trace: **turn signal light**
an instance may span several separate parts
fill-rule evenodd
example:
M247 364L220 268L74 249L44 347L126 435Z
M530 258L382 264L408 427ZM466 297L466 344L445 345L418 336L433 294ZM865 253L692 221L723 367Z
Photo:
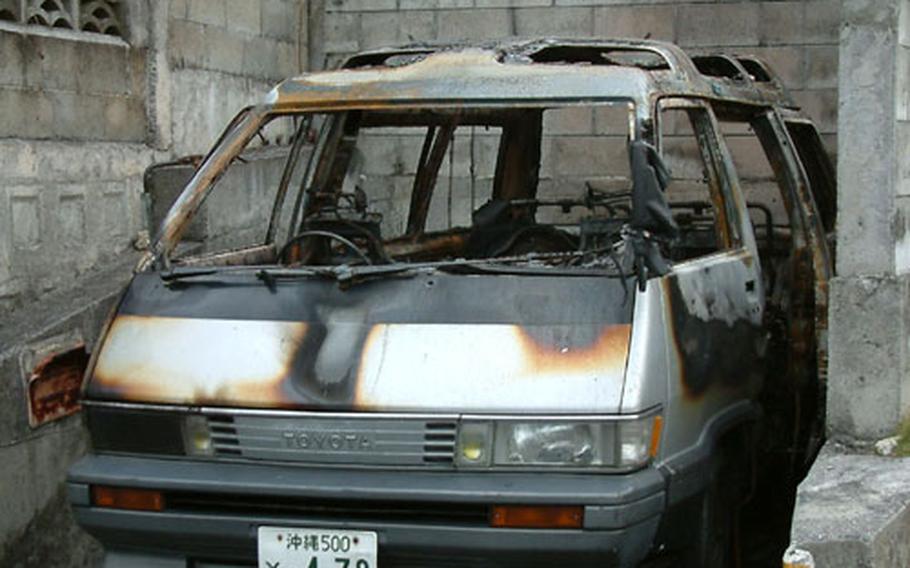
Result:
M580 529L583 525L584 512L582 506L515 506L497 505L492 507L490 526L502 528L539 528Z
M100 507L144 511L162 511L164 507L164 498L161 492L152 490L98 486L92 486L91 491L93 505Z

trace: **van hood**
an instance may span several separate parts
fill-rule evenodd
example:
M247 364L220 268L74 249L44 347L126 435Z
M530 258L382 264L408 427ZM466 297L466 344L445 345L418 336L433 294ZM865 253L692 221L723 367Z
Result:
M343 290L335 280L313 277L265 283L252 272L205 275L167 283L156 273L141 273L133 279L102 342L85 392L88 399L178 405L354 411L429 412L502 412L602 413L619 411L631 329L633 292L620 280L603 276L414 274L364 282Z

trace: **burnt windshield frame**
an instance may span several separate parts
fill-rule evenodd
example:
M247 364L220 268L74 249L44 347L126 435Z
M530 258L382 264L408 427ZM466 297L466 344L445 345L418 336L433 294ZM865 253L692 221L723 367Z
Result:
M501 111L528 109L544 109L612 105L627 105L629 109L629 140L641 139L649 128L650 112L634 97L598 97L563 99L543 99L535 101L523 101L519 104L504 100L474 103L467 107L447 102L436 104L391 104L380 109L374 107L318 108L299 107L294 109L278 108L271 105L262 105L245 108L233 119L204 159L166 216L147 257L139 264L139 271L155 266L168 270L171 265L171 256L190 222L231 162L246 149L250 141L264 125L281 116L297 116L304 121L321 115L328 118L324 127L333 122L330 117L345 116L352 112L385 110L398 111L438 110L444 112L480 110ZM317 153L325 150L317 145L313 150L313 158L304 174L303 181L309 181L321 161ZM269 229L265 245L273 244L276 231ZM293 215L298 215L304 199L297 199ZM274 224L280 208L274 207L269 225ZM288 161L294 157L289 152Z

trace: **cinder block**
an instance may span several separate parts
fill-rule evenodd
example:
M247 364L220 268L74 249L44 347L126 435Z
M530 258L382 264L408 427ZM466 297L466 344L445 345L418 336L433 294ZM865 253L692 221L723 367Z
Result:
M840 49L836 46L814 46L805 48L807 61L806 74L807 88L814 89L837 89L838 53ZM902 72L906 73L910 72L905 69L897 69L898 73Z
M418 10L437 9L460 8L470 8L475 6L474 0L399 0L399 10Z
M71 193L60 196L59 204L54 213L57 218L58 230L61 243L65 248L70 248L85 242L86 233L85 198L84 193Z
M287 2L280 0L261 0L261 28L264 35L286 41L294 42L299 20L298 11L298 4L295 2Z
M146 119L144 101L138 97L111 96L105 97L103 130L104 139L112 141L141 141L145 139L146 131Z
M244 33L257 34L261 33L261 17L260 2L257 0L226 0L226 21L228 29Z
M53 136L64 139L99 140L104 139L105 122L104 117L104 105L107 95L83 95L78 93L65 91L50 91L42 95L52 104L53 114Z
M543 117L543 132L550 135L557 134L593 134L593 112L591 107L567 107L565 108L545 110Z
M205 39L207 68L237 74L243 71L243 50L244 38L220 28L210 28L206 30Z
M34 145L25 141L9 140L0 140L0 170L3 174L4 180L20 178L34 178L39 171L37 157ZM2 215L4 203L0 202L0 217ZM3 196L2 184L0 184L0 199Z
M799 44L804 43L804 24L805 12L804 8L805 2L801 1L773 2L764 1L760 5L759 33L762 45L791 44Z
M242 70L244 75L255 77L274 77L277 75L275 61L275 53L277 42L268 39L260 38L251 38L243 43L243 59Z
M225 0L187 0L188 4L188 11L187 16L188 20L201 24L224 27L226 27L226 9Z
M75 91L77 87L77 73L73 73L83 57L90 57L95 46L56 38L37 36L27 36L23 42L22 52L26 77L26 86L38 89L54 89Z
M872 440L893 434L901 416L900 395L902 375L901 338L905 337L904 323L899 315L901 307L905 301L899 280L895 278L854 277L835 277L829 284L830 296L828 407L827 423L830 433L836 436Z
M188 0L170 0L168 12L171 19L186 19L188 12Z
M800 91L791 93L796 102L814 121L820 132L827 133L832 133L836 132L838 107L837 102L838 94L836 89L824 89L820 90L814 90Z
M553 6L553 0L474 0L474 5L478 8L496 8L511 7L522 8L540 6Z
M327 13L324 18L325 40L324 48L326 53L353 53L359 50L361 35L370 35L370 41L377 41L375 34L387 34L389 30L375 27L379 24L387 25L391 19L386 15L384 21L371 23L366 26L361 26L362 15L358 13ZM363 42L366 43L366 37Z
M742 54L754 55L767 63L774 73L778 75L786 87L791 90L800 90L806 87L805 47L800 46L777 46L773 47L755 47L742 50Z
M551 166L549 170L554 177L573 176L589 176L622 175L626 172L616 170L616 164L627 164L628 160L625 142L609 137L569 136L555 136L550 138L550 153L548 159Z
M601 7L596 9L594 19L594 32L596 36L607 37L624 37L640 39L644 38L671 41L676 41L676 7L671 5L659 5L657 6L619 6Z
M276 64L276 78L281 78L296 75L301 71L298 61L298 53L295 44L287 42L277 42L276 51L277 55Z
M3 33L0 36L0 52L3 56L0 60L0 85L20 87L24 86L25 82L25 68L23 59L22 48L23 36L17 34Z
M326 12L337 11L350 11L354 12L386 10L393 10L397 9L397 0L326 0L325 6Z
M567 7L563 8L518 8L514 10L516 35L528 37L549 35L565 37L590 37L594 31L594 21L593 8L579 7Z
M3 125L4 136L28 138L47 138L54 135L54 108L46 94L39 91L4 88L0 88L0 125Z
M841 2L830 0L822 0L804 3L805 19L804 31L802 35L803 42L809 44L835 44L839 42L841 22Z
M772 179L774 174L758 139L753 134L743 136L726 136L725 140L732 157L737 174L741 180L761 180Z
M365 135L358 146L363 153L364 160L363 173L370 176L383 176L403 173L405 169L404 164L399 162L399 153L398 148L400 144L399 137L395 136L375 135Z
M87 108L80 105L81 98L78 93L67 91L50 91L41 94L41 98L48 101L50 107L52 119L51 132L54 137L65 139L73 139L81 136L90 139L101 139L103 131L103 121L99 119L100 113L99 97L91 100ZM91 117L87 121L84 117ZM77 125L81 126L77 132Z
M402 43L408 43L422 41L432 41L437 35L435 14L430 11L411 11L399 15L398 22L398 41Z
M625 137L630 136L630 117L631 111L628 106L620 104L608 104L593 106L594 122L594 133L600 135L611 135Z
M509 11L504 9L479 9L474 10L440 11L437 15L438 38L442 40L486 40L500 38L514 35Z
M597 6L607 4L626 4L635 3L628 0L554 0L553 3L556 6ZM656 1L654 0L639 0L639 3L650 1Z
M677 41L684 46L751 46L759 44L759 4L748 2L725 4L686 4L679 6L677 29Z
M419 41L430 41L436 38L436 20L435 13L429 10L413 10L405 12L366 12L357 15L360 21L360 32L347 36L356 41L360 36L360 49L368 49L376 47L383 47ZM341 42L337 45L333 43L333 47L340 52L340 47L346 48L349 53L357 50L356 46L352 46L349 42ZM333 16L350 17L354 14L329 14Z
M99 204L101 225L102 229L101 234L104 234L113 239L122 239L127 233L127 226L129 219L127 215L126 196L122 191L116 191L103 194Z
M19 194L14 193L10 199L13 243L16 248L23 249L35 248L41 244L41 228L39 212L39 200L37 195Z
M178 68L205 68L208 64L208 52L205 39L206 27L192 22L172 21L169 26L168 57L171 64Z
M75 68L77 72L73 73L71 68L69 73L75 76L79 92L87 94L125 94L129 92L130 78L130 65L128 48L110 45L85 45L84 50L89 52L83 54Z
M367 49L394 45L398 43L399 33L399 20L404 14L393 12L368 12L359 15L360 27L360 33L348 35L347 37L342 36L340 45L332 44L333 48L331 51L336 52L342 51L351 52L357 50L356 43L358 34L360 39L359 49ZM350 17L352 14L332 14L338 16ZM348 48L342 50L338 47Z

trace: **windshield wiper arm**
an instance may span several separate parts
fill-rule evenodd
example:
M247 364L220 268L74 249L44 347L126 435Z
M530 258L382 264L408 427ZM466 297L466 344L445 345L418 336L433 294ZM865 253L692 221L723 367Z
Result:
M164 282L169 282L191 277L215 274L218 270L214 268L203 268L171 268L171 270L159 272L159 276Z

